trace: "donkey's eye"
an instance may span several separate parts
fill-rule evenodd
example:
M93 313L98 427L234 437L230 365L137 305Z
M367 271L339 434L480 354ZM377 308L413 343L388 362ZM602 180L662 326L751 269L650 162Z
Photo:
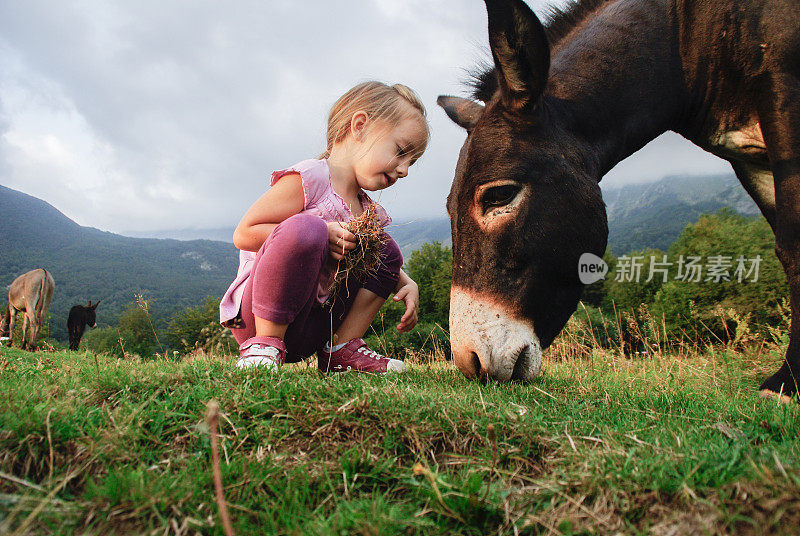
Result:
M504 206L510 203L516 196L520 190L520 186L509 184L489 188L484 192L481 198L481 203L483 207L484 211L490 208Z

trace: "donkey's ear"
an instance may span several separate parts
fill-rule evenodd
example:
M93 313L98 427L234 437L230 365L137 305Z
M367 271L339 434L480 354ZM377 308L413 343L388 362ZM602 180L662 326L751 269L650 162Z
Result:
M90 299L85 307L90 308L92 307L92 303Z
M437 104L442 107L449 117L458 125L469 131L473 129L484 110L484 106L476 102L463 98L451 96L439 96L437 99Z
M95 308L99 305L100 301L99 299L94 305L91 305L91 308L93 309L97 309ZM91 304L91 300L90 303Z
M550 63L550 49L544 29L540 21L530 8L521 0L485 0L489 22L489 41L498 76L503 104L512 111L524 111L532 109L543 92L547 82Z

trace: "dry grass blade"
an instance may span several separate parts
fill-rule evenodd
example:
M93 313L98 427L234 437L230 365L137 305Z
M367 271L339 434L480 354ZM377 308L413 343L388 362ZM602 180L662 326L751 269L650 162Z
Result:
M213 399L208 402L207 407L206 422L209 428L211 447L213 476L216 500L219 508L220 516L226 536L233 536L234 534L225 499L220 466L218 438L218 426L220 414L220 410L219 403Z
M67 484L71 480L80 474L85 468L85 466L70 473L62 479L60 483L49 492L47 496L42 499L15 531L12 536L20 536L26 533L28 528L34 521L38 515L54 498Z
M334 301L347 286L347 282L352 278L358 281L362 281L370 275L376 273L381 261L380 256L385 237L383 230L378 218L376 205L370 203L359 217L351 219L347 224L346 229L356 236L356 247L348 251L339 262L328 290L329 296L326 305L330 307Z
M48 490L43 487L18 477L14 475L10 474L0 471L0 479L4 479L26 487L42 492L46 492Z

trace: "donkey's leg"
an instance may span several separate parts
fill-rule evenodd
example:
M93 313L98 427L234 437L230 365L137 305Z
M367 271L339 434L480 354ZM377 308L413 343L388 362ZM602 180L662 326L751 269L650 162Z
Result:
M759 208L762 213L774 231L776 230L776 213L774 180L772 171L767 167L747 162L733 160L731 164L740 182Z
M23 319L22 337L22 341L21 348L24 350L28 350L28 347L30 323L29 317L27 311L25 311Z
M7 307L5 311L0 319L0 337L10 337L9 327L10 321L10 307Z
M760 121L774 177L776 204L776 253L786 273L789 285L791 314L790 341L784 361L779 371L765 380L761 387L762 393L767 396L791 396L797 393L800 382L800 76L783 73L777 73L770 76L759 110Z
M36 313L34 310L29 316L26 311L26 319L29 323L29 327L28 350L33 352L37 350L37 343L38 335L41 324L40 320L36 318Z
M13 346L13 341L16 319L17 311L9 306L9 332L8 336L10 340L9 341L9 347Z

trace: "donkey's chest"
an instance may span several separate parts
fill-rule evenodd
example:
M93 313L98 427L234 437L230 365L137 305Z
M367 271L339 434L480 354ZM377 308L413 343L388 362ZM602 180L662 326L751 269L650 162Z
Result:
M719 125L707 136L707 145L706 149L716 155L729 160L749 161L755 163L766 163L768 159L762 131L758 120L754 118L749 118L743 121L721 121Z

